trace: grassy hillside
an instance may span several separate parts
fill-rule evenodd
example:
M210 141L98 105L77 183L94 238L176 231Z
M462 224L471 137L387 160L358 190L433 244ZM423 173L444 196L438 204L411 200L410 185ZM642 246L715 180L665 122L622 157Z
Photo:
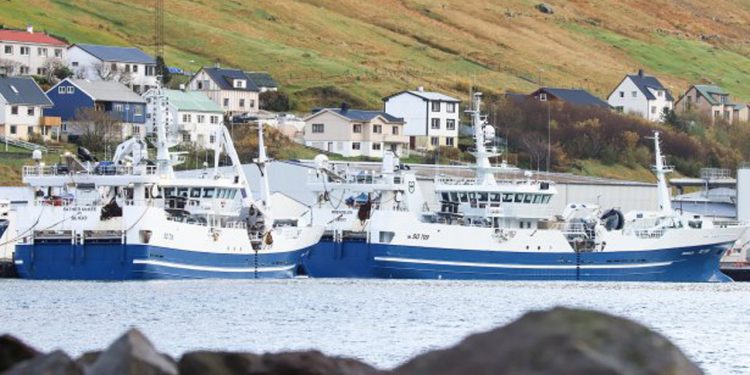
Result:
M750 99L750 3L744 0L684 1L595 0L547 1L556 9L553 15L542 14L533 7L539 1L513 0L491 2L479 0L283 0L166 0L167 62L190 70L219 61L226 66L270 71L295 98L299 109L343 100L376 108L381 97L391 92L420 85L465 96L471 83L491 92L526 91L535 87L539 77L548 85L586 87L602 97L608 94L625 73L642 67L658 76L677 94L694 82L716 82L741 99ZM77 42L133 44L150 50L153 38L153 0L8 0L0 2L0 23L10 27L22 27L27 23Z

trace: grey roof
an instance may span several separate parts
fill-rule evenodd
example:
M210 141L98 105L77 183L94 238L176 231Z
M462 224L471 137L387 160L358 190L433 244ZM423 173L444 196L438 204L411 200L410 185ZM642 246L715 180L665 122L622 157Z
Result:
M393 97L406 93L422 98L426 100L433 101L454 102L458 103L462 102L458 99L441 93L435 92L422 91L414 90L409 90L405 91L402 91L383 98L383 102Z
M245 72L248 78L258 87L275 87L273 88L279 87L277 83L269 73L265 72Z
M649 88L657 90L664 90L666 93L666 98L671 101L674 100L672 96L669 92L661 83L658 79L653 76L643 74L632 74L626 76L631 79L631 80L646 97L649 100L654 100L656 99L653 95L648 89Z
M381 116L388 121L393 122L403 122L403 118L396 117L381 111L363 110L351 109L343 110L340 108L328 108L320 111L315 113L316 114L326 110L333 112L353 121L369 121L379 116Z
M71 79L69 78L62 82L69 81L87 94L95 101L119 102L136 103L146 103L146 100L123 84L115 81L92 80L78 79ZM54 86L51 90L56 88Z
M124 47L84 44L76 44L73 46L77 46L92 55L103 61L112 62L138 63L147 64L155 64L156 60L139 49L134 47Z
M43 91L31 77L8 77L6 78L0 77L0 94L9 104L14 105L52 106L53 104Z
M557 98L571 104L582 106L597 106L606 108L610 108L610 105L606 102L599 98L582 89L547 88L541 88L529 95L534 96L541 92L545 92L552 95Z
M203 68L204 71L210 76L213 81L217 83L222 90L247 91L257 92L259 90L254 81L250 79L244 71L236 69L226 69L213 67L211 68ZM247 81L245 88L235 88L233 85L233 79L243 79Z

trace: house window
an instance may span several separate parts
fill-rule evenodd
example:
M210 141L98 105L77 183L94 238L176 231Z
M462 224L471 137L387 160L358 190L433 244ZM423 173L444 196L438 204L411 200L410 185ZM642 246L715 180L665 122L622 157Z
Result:
M729 111L724 111L724 118L725 120L729 120L730 118L731 112Z
M20 49L20 55L30 55L30 49L29 47L21 46Z
M245 106L245 99L239 99L239 106L240 108L244 108Z
M624 107L622 106L616 106L615 109L617 112L623 113L624 111Z
M657 110L657 107L655 106L651 106L651 114L656 114Z
M373 133L379 134L382 133L382 126L380 125L373 125Z
M360 150L361 148L361 146L359 142L353 142L352 145L352 150Z
M67 90L66 89L68 88L61 86L59 87L58 88L58 94L66 94Z
M225 107L229 107L229 98L224 98L223 101L223 106Z
M28 136L33 135L34 131L34 127L32 126L28 126L27 129L27 134L30 135Z
M313 124L312 127L312 133L324 133L324 124Z
M183 114L183 123L190 123L191 121L191 115L189 114Z
M143 116L144 109L143 106L139 105L135 105L133 106L134 112L134 116Z
M356 133L362 133L362 125L360 124L354 124L353 127L353 132Z
M625 96L625 95L624 91L619 91L619 94L620 98L624 98Z
M197 115L197 123L205 123L205 115Z
M392 129L392 134L394 135L398 135L399 133L399 127L397 126L393 126Z
M116 63L112 63L110 67L111 72L117 72L118 70L117 64Z
M446 122L446 126L447 130L455 130L456 128L455 119L447 119Z
M27 66L21 66L20 69L20 74L24 75L25 74L29 74L29 67Z
M118 103L113 105L113 111L118 112L124 112L124 108L123 104Z
M136 64L132 65L132 71L133 73L137 73L138 71L138 65L134 65Z
M244 80L239 79L235 79L234 82L234 88L245 88L246 86L246 81Z
M48 52L47 48L40 48L42 47L38 48L38 56L45 56L45 58L48 54Z
M438 118L434 118L432 119L431 120L431 128L434 129L440 129L440 119Z
M658 97L662 97L663 95L663 91L661 90L657 90L657 95Z
M446 138L446 145L449 146L454 146L455 138L451 137L447 137L449 138Z
M547 101L547 94L545 93L540 93L539 96L539 100L543 102L546 101Z
M72 86L68 86L67 89L67 93L69 94L73 94L75 92L75 88Z
M439 101L435 101L431 103L431 106L432 112L439 112L440 110L440 103Z
M34 116L35 114L35 108L33 107L28 107L27 110L27 115L30 116Z
M73 63L72 61L72 65L73 67L77 67L79 66L79 62L75 61Z
M714 119L721 117L720 116L720 111L716 110L715 112L714 110L714 117L713 115Z
M637 97L637 91L632 91L631 94L632 97L635 98Z
M148 76L154 76L155 74L155 66L153 65L147 65L145 68L145 75Z
M382 150L381 149L381 144L379 143L373 143L372 145L372 149L376 151Z
M58 58L61 58L62 56L62 49L55 49L54 52L54 56Z
M11 114L14 115L18 115L18 106L11 106Z
M7 55L12 55L13 53L13 46L7 45L4 48L4 53Z
M10 134L17 134L17 129L16 125L11 125L10 128Z
M203 82L199 80L196 83L197 90L203 90Z
M431 137L430 140L431 145L434 146L438 146L439 144L439 138L437 137Z
M219 116L211 116L210 119L211 124L218 124L219 122Z
M456 103L447 103L447 112L450 113L455 113L456 111Z
M138 93L141 93L141 86L139 85L133 85L133 90ZM147 86L145 91L149 90Z
M130 72L130 66L129 64L125 64L124 68L125 72Z
M45 68L40 68L42 67L38 68L37 69L37 75L46 75L47 73L47 69Z
M191 142L191 137L190 133L183 133L183 142L185 143L187 143Z
M209 138L209 143L213 144L214 143L216 142L215 135L210 135Z
M254 108L255 106L255 102L254 100L250 100L249 102L249 106L250 108Z

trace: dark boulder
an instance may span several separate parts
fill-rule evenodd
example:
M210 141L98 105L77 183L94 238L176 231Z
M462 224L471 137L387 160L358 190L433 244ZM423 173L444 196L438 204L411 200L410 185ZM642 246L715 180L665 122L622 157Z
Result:
M84 371L75 361L62 351L58 350L48 354L40 355L26 361L22 362L3 374L4 375L83 375Z
M40 354L37 350L27 345L15 337L8 334L0 336L0 373L23 361L33 358Z
M336 357L329 357L317 351L295 352L259 355L247 353L238 353L199 351L185 354L179 361L179 370L181 375L200 375L204 374L225 375L359 375L372 375L381 373L372 367L356 360Z
M91 351L83 353L80 357L76 359L76 363L84 369L89 367L93 365L102 353L102 351Z
M149 340L139 331L135 329L131 329L109 346L105 351L98 355L95 361L87 370L87 375L177 375L177 366L170 358L157 352Z
M536 9L543 13L548 14L554 14L554 9L551 5L544 3L540 3L535 6Z
M424 375L501 374L606 374L619 375L680 374L685 375L702 374L701 370L684 356L681 351L664 337L635 322L597 312L562 308L547 311L527 313L518 320L506 326L489 332L472 335L452 348L430 352L419 356L394 370L394 374Z

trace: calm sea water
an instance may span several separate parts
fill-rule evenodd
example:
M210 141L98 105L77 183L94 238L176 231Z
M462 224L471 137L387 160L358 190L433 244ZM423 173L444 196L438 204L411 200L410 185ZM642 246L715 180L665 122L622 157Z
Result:
M668 336L708 373L717 375L750 373L750 284L635 284L464 282L426 281L303 280L280 281L183 281L111 283L43 282L16 280L0 280L0 333L11 333L44 350L61 348L74 355L104 347L129 327L135 326L144 331L160 350L176 356L186 351L198 349L220 349L262 352L315 348L327 353L359 358L381 368L390 368L423 351L452 345L469 334L509 323L527 311L562 305L597 309L636 320Z

